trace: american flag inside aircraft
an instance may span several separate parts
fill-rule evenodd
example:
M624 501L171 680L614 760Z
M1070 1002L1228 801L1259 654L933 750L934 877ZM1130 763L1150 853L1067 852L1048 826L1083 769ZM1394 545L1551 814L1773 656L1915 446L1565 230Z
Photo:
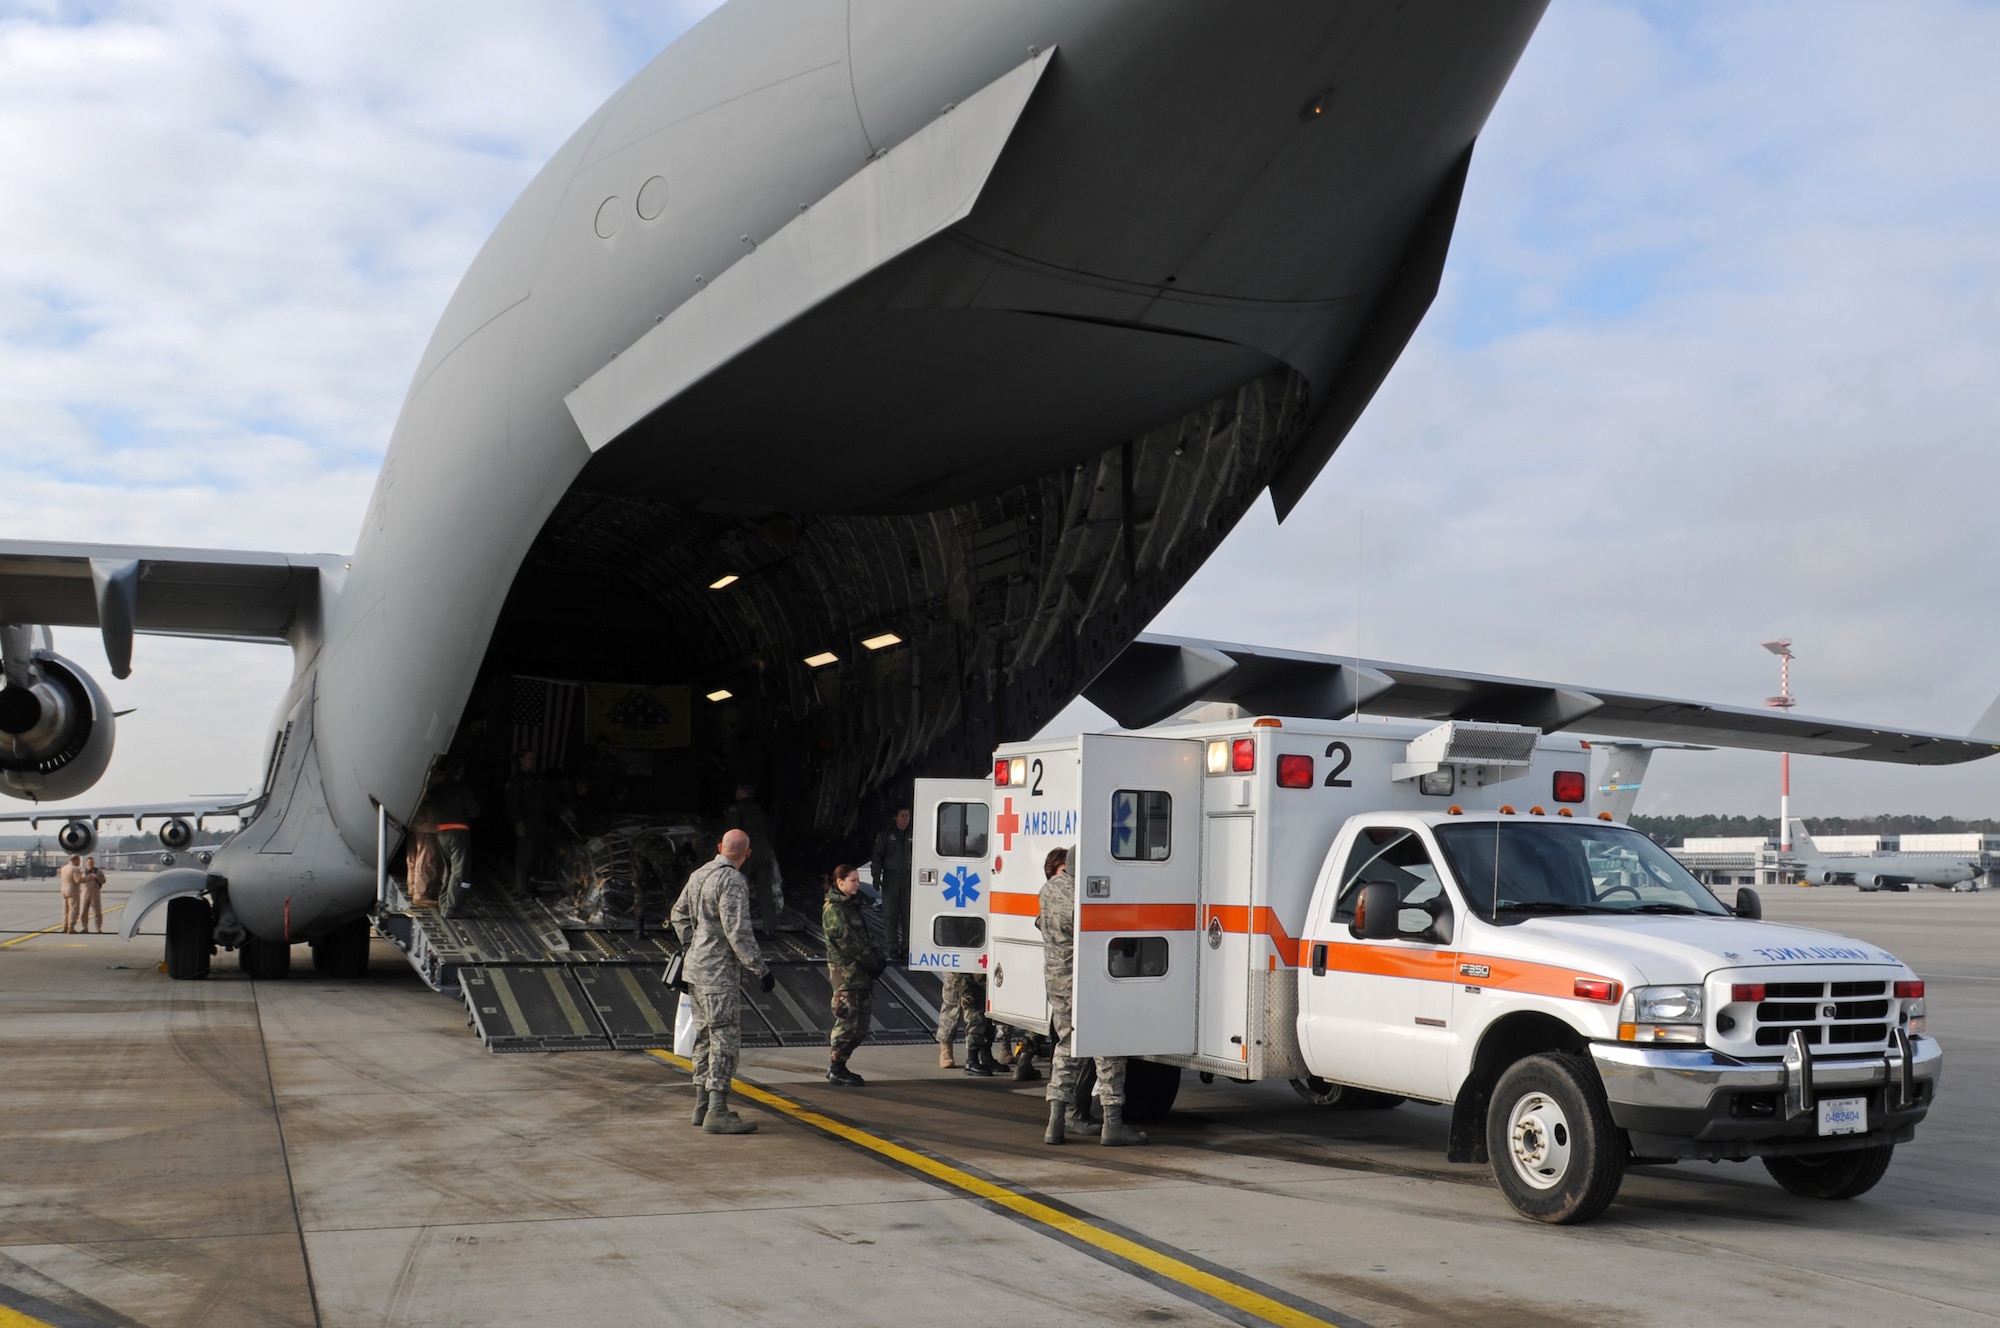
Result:
M571 731L581 712L583 689L580 684L536 677L516 676L512 683L513 753L531 749L536 755L537 768L545 771L563 768L569 751Z

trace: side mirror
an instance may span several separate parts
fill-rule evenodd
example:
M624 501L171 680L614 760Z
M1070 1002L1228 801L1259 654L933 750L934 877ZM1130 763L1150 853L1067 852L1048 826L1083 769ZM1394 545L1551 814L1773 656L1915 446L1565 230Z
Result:
M1350 933L1361 940L1393 939L1399 935L1400 907L1400 896L1396 886L1385 883L1372 883L1363 886Z
M1761 898L1755 890L1748 887L1740 887L1737 894L1734 912L1738 917L1759 921L1763 916Z

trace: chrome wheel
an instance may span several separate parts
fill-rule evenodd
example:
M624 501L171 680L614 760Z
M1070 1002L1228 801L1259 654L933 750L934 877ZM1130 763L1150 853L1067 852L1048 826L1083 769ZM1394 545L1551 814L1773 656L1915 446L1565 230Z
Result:
M1525 1094L1515 1102L1509 1116L1507 1129L1510 1157L1516 1173L1524 1183L1538 1190L1551 1189L1561 1184L1569 1169L1572 1147L1572 1132L1568 1118L1559 1104L1545 1093L1537 1091Z

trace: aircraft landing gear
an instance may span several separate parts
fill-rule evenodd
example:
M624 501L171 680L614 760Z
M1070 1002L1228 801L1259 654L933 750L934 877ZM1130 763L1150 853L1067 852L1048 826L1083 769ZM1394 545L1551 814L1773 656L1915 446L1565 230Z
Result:
M371 927L366 917L354 919L310 943L314 969L335 979L352 980L365 976L368 968Z
M239 966L244 973L254 980L281 980L289 975L291 959L291 946L287 943L267 941L253 935L246 935L238 950Z
M166 920L165 959L168 976L174 980L190 980L209 976L214 943L212 912L207 901L199 897L185 896L169 900Z

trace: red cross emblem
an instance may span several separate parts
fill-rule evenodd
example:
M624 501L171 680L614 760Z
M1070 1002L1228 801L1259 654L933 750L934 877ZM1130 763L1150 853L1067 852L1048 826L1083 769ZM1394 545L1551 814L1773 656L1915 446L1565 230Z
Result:
M988 956L983 952L979 957L978 961L979 965L982 969L986 968L988 963Z
M1013 811L1012 798L1007 796L1004 800L1002 813L996 818L995 825L1003 840L1003 849L1009 852L1012 848L1012 838L1021 831L1021 817Z

